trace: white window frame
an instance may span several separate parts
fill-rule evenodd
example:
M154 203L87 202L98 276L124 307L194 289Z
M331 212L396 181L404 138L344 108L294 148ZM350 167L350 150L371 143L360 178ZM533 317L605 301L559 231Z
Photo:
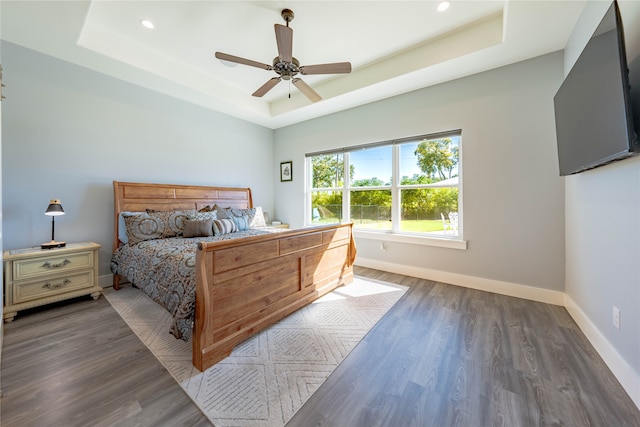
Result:
M346 147L340 150L333 150L307 154L305 164L306 173L305 192L305 225L313 225L311 218L312 200L313 193L321 191L342 192L342 215L343 221L350 221L350 197L351 191L367 190L386 190L391 192L392 200L392 230L376 230L353 228L355 238L373 240L405 243L467 250L467 243L463 237L464 225L463 201L462 154L461 141L459 147L458 172L459 179L458 186L458 235L441 235L429 233L416 233L404 232L400 230L401 218L401 210L400 195L402 190L439 187L437 184L400 185L400 147L404 143L427 139L432 140L455 136L461 138L461 131L457 130L432 134L354 147ZM392 181L390 186L370 187L352 187L350 180L350 162L349 153L357 149L384 145L392 145ZM344 183L342 187L332 188L310 188L313 173L311 159L315 156L330 154L339 152L343 155L344 175Z

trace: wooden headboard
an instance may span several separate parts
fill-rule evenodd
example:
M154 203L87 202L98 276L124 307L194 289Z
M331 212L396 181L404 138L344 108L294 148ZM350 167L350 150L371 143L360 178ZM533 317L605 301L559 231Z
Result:
M118 248L119 242L118 238L119 216L120 212L143 212L147 209L151 209L163 211L200 209L208 205L212 206L216 204L222 208L230 207L237 208L249 208L254 207L250 188L242 188L162 184L122 182L113 181L114 191L114 251Z

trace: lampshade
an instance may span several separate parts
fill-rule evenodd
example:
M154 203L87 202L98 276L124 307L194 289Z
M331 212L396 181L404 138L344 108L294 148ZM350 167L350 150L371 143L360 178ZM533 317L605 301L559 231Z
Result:
M60 200L56 199L51 199L47 209L45 212L45 215L53 216L64 215L65 213L61 205L61 204Z

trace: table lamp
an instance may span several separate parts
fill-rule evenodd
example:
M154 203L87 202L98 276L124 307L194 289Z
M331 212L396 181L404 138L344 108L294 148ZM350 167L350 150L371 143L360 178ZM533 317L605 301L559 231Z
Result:
M44 249L60 248L65 246L67 242L56 242L54 238L55 222L55 217L59 215L64 215L65 213L61 205L60 200L52 199L44 215L52 216L52 227L51 240L50 242L41 244L41 248Z

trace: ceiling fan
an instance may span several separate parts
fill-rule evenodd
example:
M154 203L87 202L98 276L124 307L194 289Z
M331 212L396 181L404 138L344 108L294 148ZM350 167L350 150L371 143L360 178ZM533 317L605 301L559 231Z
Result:
M301 66L297 58L292 56L293 31L289 26L289 22L293 20L295 14L289 9L282 9L281 14L287 25L275 24L275 32L278 51L278 56L274 58L272 65L267 64L219 52L215 52L215 57L222 60L255 67L270 71L273 70L279 76L271 78L251 95L258 97L262 97L282 80L290 80L311 102L316 102L322 99L318 93L300 78L296 77L297 74L307 75L349 73L351 72L351 63L345 62Z

